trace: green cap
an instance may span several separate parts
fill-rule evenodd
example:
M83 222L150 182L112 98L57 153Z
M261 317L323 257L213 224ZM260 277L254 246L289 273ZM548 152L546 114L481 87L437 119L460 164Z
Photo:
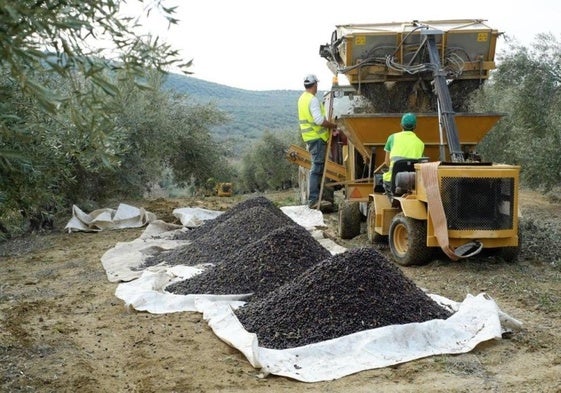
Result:
M406 130L411 130L415 129L416 125L416 116L412 113L405 113L402 117L401 122L401 126Z

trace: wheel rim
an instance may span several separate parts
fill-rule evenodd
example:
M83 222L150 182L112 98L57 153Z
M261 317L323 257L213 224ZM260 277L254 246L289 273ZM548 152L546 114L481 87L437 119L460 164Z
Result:
M408 248L408 234L407 229L405 225L400 223L401 224L396 225L394 229L394 233L393 240L395 251L400 255L406 255Z

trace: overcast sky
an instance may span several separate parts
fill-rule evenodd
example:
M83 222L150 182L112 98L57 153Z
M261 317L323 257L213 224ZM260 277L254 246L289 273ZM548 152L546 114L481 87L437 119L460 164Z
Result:
M263 90L282 89L301 90L305 74L315 73L320 80L319 90L329 90L333 73L326 67L325 59L319 56L319 45L328 43L336 25L366 23L407 22L415 20L468 19L484 19L489 26L514 38L521 44L530 46L538 33L552 33L561 41L561 0L505 1L481 0L458 1L442 0L415 1L407 0L385 2L373 0L277 0L273 1L259 0L164 0L164 5L178 5L176 16L181 21L168 30L164 22L152 16L148 25L151 31L161 36L181 52L185 59L193 59L193 77L247 90ZM506 48L505 38L500 37L497 43L497 53Z

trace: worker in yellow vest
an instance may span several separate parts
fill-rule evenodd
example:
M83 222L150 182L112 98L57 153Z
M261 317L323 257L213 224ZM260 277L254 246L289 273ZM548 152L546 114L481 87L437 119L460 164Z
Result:
M310 171L309 188L309 195L308 206L311 208L317 208L325 163L327 143L331 130L336 130L337 125L327 119L324 105L320 101L316 96L318 88L319 81L315 75L311 74L305 77L304 82L305 91L303 92L298 101L298 112L301 135L302 139L306 143L307 149L310 153L312 162ZM329 201L327 197L328 202L333 203L333 200Z
M424 142L416 135L414 131L416 127L416 116L412 113L406 113L402 116L401 123L402 131L391 134L388 138L384 147L385 153L385 165L390 169L383 174L383 181L386 192L389 196L391 193L391 181L393 165L397 160L404 159L417 159L423 157L424 147Z

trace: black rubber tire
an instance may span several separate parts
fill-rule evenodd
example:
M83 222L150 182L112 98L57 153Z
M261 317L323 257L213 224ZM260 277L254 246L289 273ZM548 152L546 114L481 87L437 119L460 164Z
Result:
M394 217L390 226L389 237L389 244L393 257L397 264L404 266L419 265L426 264L431 258L433 250L426 246L426 221L418 220L406 217L401 212Z
M350 202L346 200L340 203L338 211L339 215L338 224L338 234L341 239L352 239L360 234L361 224L361 214L358 202Z
M387 242L387 236L381 235L375 232L375 210L374 203L372 200L368 205L366 221L366 228L368 240L371 244Z
M518 232L518 246L510 247L505 247L497 249L496 256L500 259L504 261L509 263L513 263L517 261L519 256L522 242L521 231L519 227Z

